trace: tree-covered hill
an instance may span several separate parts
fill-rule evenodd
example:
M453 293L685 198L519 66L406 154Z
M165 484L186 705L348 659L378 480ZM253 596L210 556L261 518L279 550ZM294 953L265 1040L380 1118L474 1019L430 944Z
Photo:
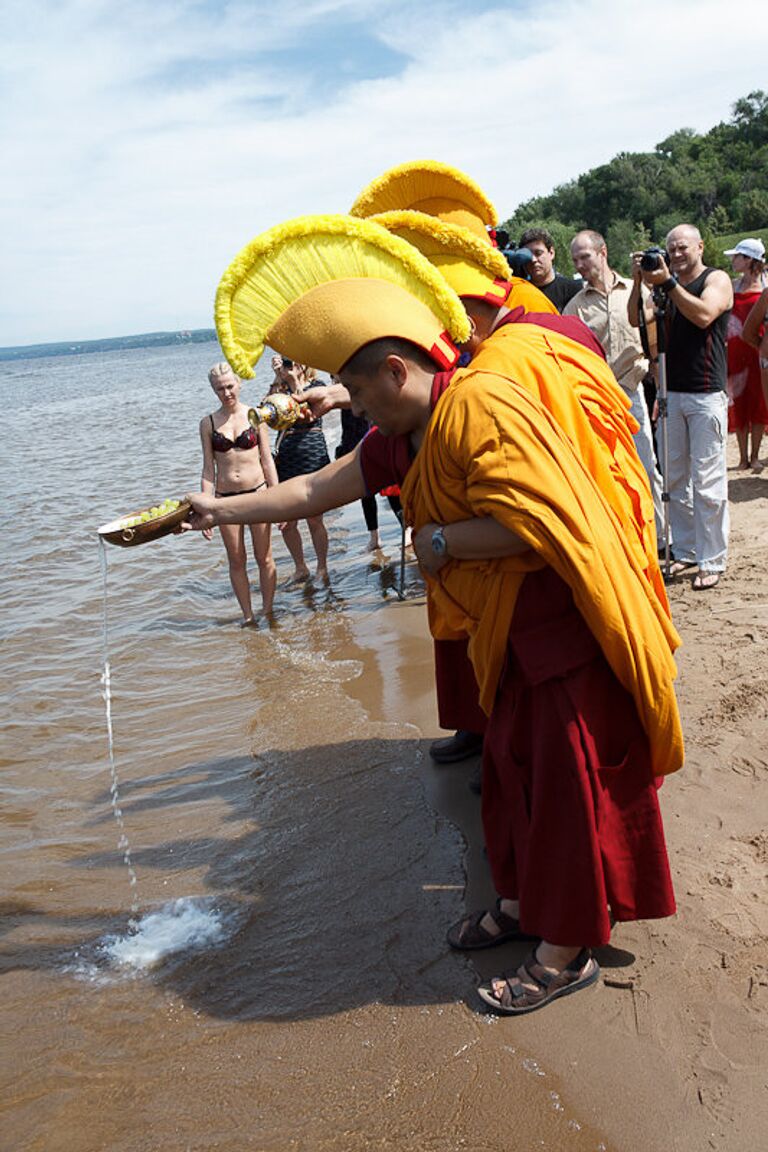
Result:
M503 226L515 241L527 227L544 226L555 236L560 268L571 271L567 245L577 229L593 228L605 235L612 264L625 272L629 269L628 253L651 243L662 243L669 229L684 221L698 225L705 239L706 262L728 266L721 249L729 247L728 238L762 235L768 247L768 93L758 90L735 102L731 119L702 135L684 127L656 145L652 153L620 153L614 159L557 188L549 195L535 198L519 206Z

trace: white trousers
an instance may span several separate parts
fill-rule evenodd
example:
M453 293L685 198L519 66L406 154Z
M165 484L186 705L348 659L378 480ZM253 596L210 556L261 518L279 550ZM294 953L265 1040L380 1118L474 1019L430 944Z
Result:
M727 431L727 396L725 392L709 393L668 392L668 433L669 455L667 484L670 497L670 517L675 559L698 564L701 571L722 572L726 568L729 521L726 455Z
M651 421L648 411L642 382L634 392L625 392L631 403L631 412L640 426L639 431L633 435L638 454L648 476L653 502L657 544L660 550L664 545L662 486L662 480L657 466L654 452Z

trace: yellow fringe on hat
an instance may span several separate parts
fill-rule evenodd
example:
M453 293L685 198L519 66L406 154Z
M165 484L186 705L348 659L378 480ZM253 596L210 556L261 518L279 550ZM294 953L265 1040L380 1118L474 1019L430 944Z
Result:
M467 226L479 234L487 227L494 227L498 219L495 207L475 181L458 169L438 161L424 160L403 163L390 169L367 185L356 199L350 211L353 216L366 217L393 210L413 209Z
M429 259L435 256L454 257L476 267L493 279L511 280L511 272L508 262L499 249L493 247L465 228L418 211L406 209L379 213L368 218L411 243Z
M228 361L239 375L249 378L254 375L253 367L264 350L266 335L290 306L320 285L357 279L387 281L417 298L434 316L457 343L469 337L469 324L462 304L440 274L411 244L372 222L341 215L299 217L271 229L252 240L232 262L223 275L216 294L215 320L219 341Z

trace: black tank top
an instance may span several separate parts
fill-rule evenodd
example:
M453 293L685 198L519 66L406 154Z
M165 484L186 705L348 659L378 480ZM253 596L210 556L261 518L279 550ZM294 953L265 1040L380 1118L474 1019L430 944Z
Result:
M670 300L670 310L667 320L667 384L669 392L708 393L726 390L727 374L726 335L730 309L721 315L706 328L700 328L685 317ZM691 283L681 288L692 295L700 297L707 279L714 269L707 268Z

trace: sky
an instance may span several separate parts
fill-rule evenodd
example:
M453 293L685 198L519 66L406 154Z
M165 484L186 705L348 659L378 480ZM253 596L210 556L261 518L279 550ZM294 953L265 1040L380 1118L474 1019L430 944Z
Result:
M729 20L722 0L512 0L506 3L402 0L233 0L4 0L0 17L0 145L6 177L0 182L0 347L212 326L214 289L233 256L260 231L296 215L346 211L365 185L395 163L429 158L456 165L480 183L504 219L524 201L624 152L648 150L680 127L704 131L730 116L734 100L768 84L768 25L764 0L740 0L737 22Z

